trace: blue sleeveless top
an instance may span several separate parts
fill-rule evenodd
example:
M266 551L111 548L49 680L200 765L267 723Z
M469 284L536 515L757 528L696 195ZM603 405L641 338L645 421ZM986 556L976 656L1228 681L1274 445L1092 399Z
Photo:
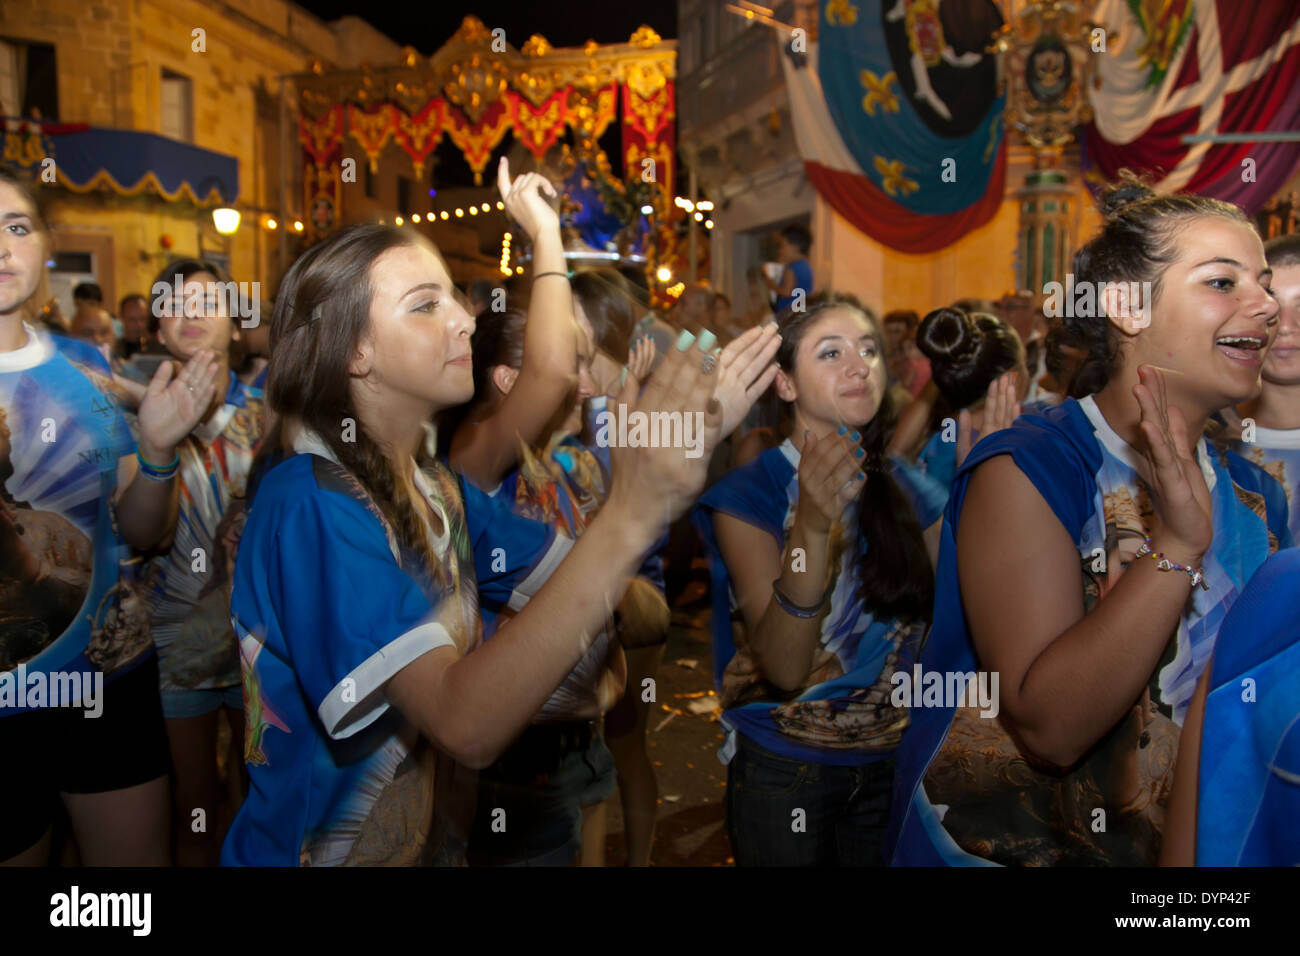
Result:
M1196 451L1213 500L1214 544L1203 560L1210 591L1196 589L1135 710L1072 769L1042 768L1023 756L1000 723L947 701L914 710L912 724L897 753L894 807L884 852L900 865L1079 864L1153 865L1156 861L1181 724L1224 618L1245 583L1271 552L1291 544L1283 489L1263 471L1231 452L1210 448L1202 438ZM1134 467L1138 454L1109 427L1091 397L1018 419L1013 426L980 441L957 472L945 514L932 630L920 662L922 672L969 673L978 667L960 594L955 537L971 473L987 459L1008 453L1051 508L1078 548L1086 609L1091 609L1109 590L1153 525L1152 505Z
M897 669L909 669L925 629L922 622L877 619L862 607L856 574L857 551L845 546L838 565L829 611L822 621L821 648L805 684L792 699L777 700L743 642L732 630L732 585L714 532L713 513L722 512L766 531L783 550L797 505L799 453L788 440L721 478L701 499L691 517L706 546L712 578L712 623L715 678L724 708L723 723L768 750L796 760L834 765L859 765L881 759L892 751L907 724L907 710L892 706L890 678ZM911 502L922 529L930 526L941 514L945 491L910 466L894 460L892 473ZM856 514L851 510L843 524L856 527Z

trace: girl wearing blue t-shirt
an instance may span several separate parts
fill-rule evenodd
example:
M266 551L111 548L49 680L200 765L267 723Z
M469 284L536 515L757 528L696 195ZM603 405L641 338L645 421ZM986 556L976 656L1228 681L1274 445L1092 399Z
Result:
M979 442L957 472L943 524L934 620L918 673L929 689L898 754L897 808L887 845L894 862L949 865L1152 864L1157 860L1182 723L1225 616L1249 578L1271 552L1290 543L1283 490L1257 466L1207 445L1201 434L1211 413L1259 393L1261 361L1278 314L1260 239L1239 208L1199 196L1157 196L1132 179L1103 193L1104 227L1075 257L1077 299L1066 312L1061 342L1085 356L1077 379L1101 383L1098 392L1038 415L1021 416L1012 427ZM974 707L953 678L964 674L997 688L993 707Z
M356 226L311 248L291 266L276 298L268 397L295 452L261 478L239 549L231 607L243 663L250 792L224 843L223 862L234 864L314 864L458 861L475 803L473 769L488 766L516 738L579 660L651 546L703 485L707 458L687 458L680 449L619 449L607 501L576 542L537 522L523 521L429 459L428 423L436 412L469 401L473 387L470 339L475 323L459 303L442 258L415 233L382 226ZM706 413L706 450L719 441L720 416L709 406L718 368L687 339L666 359L639 402L630 387L621 398L645 411ZM503 160L498 179L509 206L544 204L536 180L512 183ZM492 640L480 645L480 605L519 610Z
M781 326L775 393L792 408L792 437L721 479L704 496L694 518L709 548L712 572L715 673L730 734L721 756L728 765L727 824L738 865L876 865L889 809L893 770L892 753L908 723L908 711L890 700L894 671L909 669L926 627L933 594L933 572L923 531L937 524L944 491L920 474L883 454L895 413L888 394L881 333L875 318L850 300L829 298L803 312L787 312ZM735 604L743 626L733 634L731 608Z
M59 800L68 813L82 863L92 866L168 864L168 754L147 612L119 571L130 559L128 546L149 550L167 535L176 519L177 447L215 395L213 353L199 349L176 375L170 362L160 367L144 391L138 411L139 441L135 442L119 407L110 365L97 350L30 325L50 248L50 233L29 187L8 169L0 169L0 749L7 771L0 792L0 863L47 864Z

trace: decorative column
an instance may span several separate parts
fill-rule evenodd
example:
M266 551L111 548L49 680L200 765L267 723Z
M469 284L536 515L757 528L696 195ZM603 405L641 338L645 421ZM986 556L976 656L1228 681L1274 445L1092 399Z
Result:
M1071 222L1075 184L1059 165L1065 146L1074 140L1074 129L1091 118L1085 86L1094 76L1090 56L1097 44L1105 51L1106 31L1084 18L1077 6L1046 0L1032 0L1014 10L989 49L999 55L999 74L1007 97L1004 121L1033 149L1034 165L1017 194L1020 200L1020 223L1015 266L1018 288L1039 291L1049 282L1063 282L1074 250Z
M1076 194L1065 172L1053 166L1037 168L1026 174L1024 184L1017 194L1020 200L1020 224L1016 262L1016 289L1041 290L1050 282L1064 283L1074 245L1071 227L1071 203ZM1059 157L1059 150L1055 152L1044 151L1048 156Z

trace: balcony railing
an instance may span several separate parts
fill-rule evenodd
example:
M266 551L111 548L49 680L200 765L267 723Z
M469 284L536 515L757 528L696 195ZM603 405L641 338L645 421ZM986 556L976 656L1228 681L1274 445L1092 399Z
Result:
M699 68L680 78L677 88L679 137L687 141L696 131L705 130L783 87L783 81L778 40L772 29L759 25L749 27L727 45L713 52Z

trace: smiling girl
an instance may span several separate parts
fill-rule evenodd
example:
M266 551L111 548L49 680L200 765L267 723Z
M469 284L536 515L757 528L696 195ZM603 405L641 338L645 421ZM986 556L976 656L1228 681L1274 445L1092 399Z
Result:
M939 864L1153 864L1157 858L1181 725L1225 614L1250 576L1273 550L1290 545L1285 496L1275 481L1236 455L1215 452L1200 436L1211 413L1259 394L1262 358L1278 312L1260 240L1240 209L1196 196L1157 196L1131 179L1103 194L1104 227L1075 257L1076 289L1091 283L1103 314L1067 316L1062 343L1082 351L1088 379L1102 383L1096 393L1017 423L977 444L956 475L945 517L934 625L920 666L943 675L981 670L998 674L1001 693L996 720L951 697L919 712L899 754L895 862ZM1151 301L1134 300L1132 283L1150 283Z
M715 672L730 736L722 754L727 765L727 826L738 865L873 865L881 862L880 847L890 803L894 750L907 724L907 712L890 705L890 680L896 669L908 669L925 631L933 593L933 573L922 530L937 524L944 490L883 453L895 415L888 391L881 332L875 318L851 300L830 298L803 311L783 315L775 392L793 411L792 437L721 479L703 497L694 519L709 548L713 585ZM732 603L739 611L744 630L732 634Z
M447 267L432 246L410 231L357 225L309 249L288 271L276 299L268 396L296 452L262 478L240 545L231 606L243 657L250 793L226 840L222 862L237 864L460 862L474 803L475 769L490 765L525 728L588 648L649 548L701 489L708 458L687 459L681 449L618 449L608 499L576 543L539 522L521 520L429 458L428 423L436 412L467 402L474 392L470 338L476 322L457 301ZM687 341L667 359L639 402L629 388L622 399L647 411L707 412L717 374ZM519 610L490 641L480 645L480 604ZM706 450L719 441L721 415L709 408Z
M205 350L216 356L220 393L214 395L197 426L180 442L180 494L177 526L150 562L144 580L160 671L160 687L174 767L174 849L179 865L216 865L224 829L220 817L216 750L219 712L223 711L231 729L232 753L228 761L234 810L244 790L238 747L243 735L243 710L238 650L229 621L229 590L219 585L224 557L217 532L228 516L239 521L255 449L264 429L262 391L244 384L230 368L231 345L241 334L224 293L229 286L217 265L182 259L167 266L154 282L149 324L157 339L180 363ZM192 825L194 809L203 809L209 825L197 833Z
M1300 236L1292 235L1272 240L1265 245L1266 256L1273 273L1272 289L1279 304L1278 323L1262 367L1262 388L1258 397L1237 407L1241 420L1250 419L1255 425L1249 441L1237 440L1233 446L1237 452L1260 465L1280 482L1286 490L1290 504L1290 525L1293 538L1300 533L1300 457Z

